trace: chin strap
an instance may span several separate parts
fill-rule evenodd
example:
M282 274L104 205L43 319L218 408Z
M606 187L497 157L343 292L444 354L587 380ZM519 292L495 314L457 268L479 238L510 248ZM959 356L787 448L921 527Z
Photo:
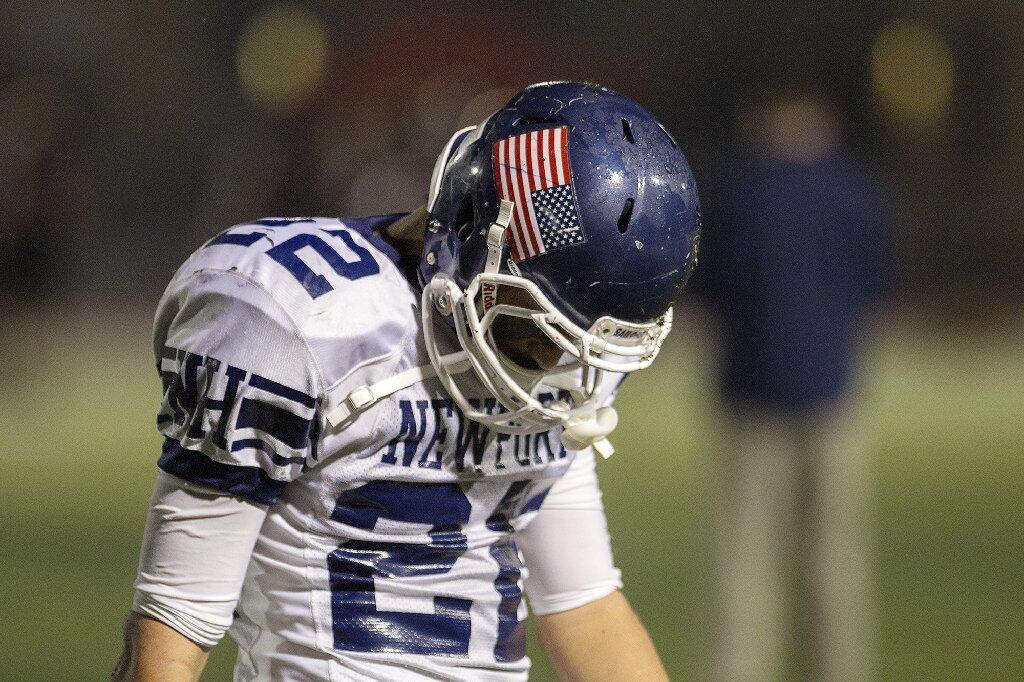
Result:
M614 452L614 448L607 437L617 426L618 418L617 411L612 407L608 406L599 408L594 412L585 416L572 418L564 423L561 439L563 444L570 450L581 450L591 446L605 459L609 458Z
M437 375L433 366L429 364L412 368L374 384L360 386L349 393L340 404L325 413L325 418L332 426L336 427L344 423L353 415L367 409L380 400L396 392ZM452 367L453 373L459 373L468 369L471 364L467 354L464 350L441 357L441 362Z
M500 269L505 240L505 234L512 217L514 209L514 204L507 200L501 200L498 214L494 222L489 227L487 233L487 243L488 253L484 269L485 273L497 273ZM490 283L485 283L482 287L482 303L484 311L488 310L496 304L498 287Z
M497 217L490 226L487 233L488 257L485 266L485 272L499 272L504 245L506 231L510 223L515 206L513 202L506 200L501 200Z
M352 391L335 407L325 413L326 420L334 427L342 425L353 416L366 410L382 399L396 392L437 375L432 365L424 365L407 370L389 378L373 384L360 386ZM573 450L581 450L592 446L605 460L614 453L614 448L607 437L616 427L618 420L617 412L611 407L602 407L586 417L578 417L565 421L561 439L566 448ZM441 357L445 365L451 365L455 374L469 369L470 362L465 352L462 351Z
M438 375L432 364L409 369L374 384L360 386L353 390L336 406L325 413L326 420L333 427L338 427L348 421L351 417L368 409L381 400L396 392ZM586 417L575 417L564 422L561 441L570 450L581 450L592 446L605 460L614 453L614 448L607 437L616 427L618 420L617 412L611 406L600 408ZM441 362L452 369L453 373L460 373L469 369L471 363L465 350L442 356Z

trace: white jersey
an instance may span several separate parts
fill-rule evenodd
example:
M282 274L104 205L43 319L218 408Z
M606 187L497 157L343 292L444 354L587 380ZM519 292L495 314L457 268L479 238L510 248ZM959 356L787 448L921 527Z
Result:
M156 318L154 344L165 392L157 423L165 438L160 467L173 475L271 506L251 559L231 633L241 647L235 679L525 679L527 671L521 561L513 533L526 525L576 455L561 446L560 429L524 436L498 434L465 419L434 378L394 393L335 429L322 417L355 389L429 363L418 322L420 298L408 265L373 232L397 216L342 221L331 219L267 219L233 228L209 241L178 270L161 301ZM493 412L499 407L481 392L478 404Z

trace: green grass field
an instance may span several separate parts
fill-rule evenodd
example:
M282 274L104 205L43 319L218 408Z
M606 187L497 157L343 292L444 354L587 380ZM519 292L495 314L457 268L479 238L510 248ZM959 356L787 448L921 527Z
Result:
M862 410L876 467L881 679L1017 679L1024 666L1024 349L1012 339L967 340L893 333L881 340L868 357ZM145 325L109 321L64 322L73 329L46 335L18 370L0 375L5 383L1 401L3 476L0 482L0 604L0 680L100 679L106 677L118 654L121 620L128 607L142 525L159 443L153 420L159 385L149 357ZM709 361L677 338L658 367L632 378L622 394L616 456L599 466L618 560L630 599L647 623L674 679L701 678L707 666L710 569L708 472L717 444L713 407L708 403ZM205 679L228 679L233 656L231 645L221 645L213 654ZM538 660L535 679L551 679L550 670Z

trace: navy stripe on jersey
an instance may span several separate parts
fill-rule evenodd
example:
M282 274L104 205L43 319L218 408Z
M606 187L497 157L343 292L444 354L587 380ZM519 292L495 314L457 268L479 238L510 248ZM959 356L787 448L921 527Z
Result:
M234 452L245 449L257 449L269 455L273 463L278 466L287 466L295 464L300 464L305 465L305 459L302 457L286 457L278 454L271 445L259 439L251 438L253 439L242 439L235 441L231 444L231 451Z
M271 505L275 503L286 483L271 478L261 469L257 467L230 465L215 461L202 453L184 448L177 440L165 438L162 454L157 465L166 472L188 481L218 490L265 505Z
M295 449L302 449L308 445L313 420L303 418L289 411L271 404L249 398L242 398L235 424L236 429L253 428L272 436L283 443Z
M301 391L289 387L253 373L248 383L250 386L299 403L308 408L315 408L315 398Z
M255 389L280 397L309 409L315 409L318 403L315 397L262 376L220 362L214 358L164 346L160 357L179 362L178 371L160 371L165 391L164 408L157 417L157 425L165 425L169 422L183 424L189 421L192 429L188 437L197 438L205 437L200 412L204 410L221 413L215 437L217 447L234 451L239 448L229 448L226 438L227 432L239 428L256 428L294 448L305 448L316 431L313 419L304 418L287 409L253 397L242 398L235 425L229 425L226 416L230 414L232 405L239 399L243 382ZM226 378L220 391L224 394L220 398L209 395L212 375L222 371Z

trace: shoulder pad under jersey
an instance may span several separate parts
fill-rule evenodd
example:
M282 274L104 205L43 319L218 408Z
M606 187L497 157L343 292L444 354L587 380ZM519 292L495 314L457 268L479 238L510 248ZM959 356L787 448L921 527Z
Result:
M327 218L266 218L232 227L210 240L187 260L175 275L164 298L185 286L197 272L223 271L246 278L270 294L306 340L328 387L359 367L385 360L402 346L404 340L418 329L416 308L420 295L404 272L396 251L375 232L400 216L392 215L350 220Z

